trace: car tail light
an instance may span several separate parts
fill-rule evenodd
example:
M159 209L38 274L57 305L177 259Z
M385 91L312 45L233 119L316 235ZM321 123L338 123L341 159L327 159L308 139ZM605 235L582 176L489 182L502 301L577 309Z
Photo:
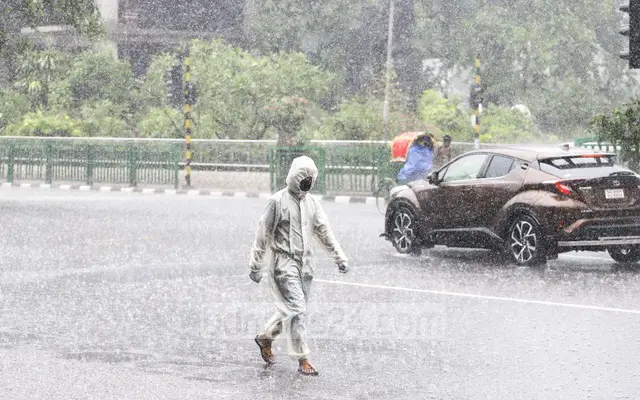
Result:
M568 180L548 181L544 183L551 184L554 192L562 195L568 197L574 197L579 196L575 189L575 185L581 183L585 181L584 179L571 179L573 180Z
M555 183L556 190L562 194L567 196L571 196L573 194L573 190L569 184L565 181L559 181Z

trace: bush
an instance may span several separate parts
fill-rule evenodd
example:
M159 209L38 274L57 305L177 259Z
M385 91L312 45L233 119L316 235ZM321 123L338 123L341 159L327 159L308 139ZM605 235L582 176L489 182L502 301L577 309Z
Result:
M83 132L85 136L96 137L132 137L131 130L128 126L123 116L126 107L122 105L117 105L108 100L104 100L90 104L83 105L81 111Z
M418 102L417 109L418 114L422 123L426 125L435 125L442 131L443 135L448 134L452 136L453 140L460 141L470 141L473 134L470 117L469 113L461 111L457 105L461 103L461 99L454 97L450 99L442 97L439 93L434 90L428 90L423 93Z
M607 141L617 146L621 146L620 156L628 163L630 167L636 171L640 170L640 100L635 100L618 109L614 109L609 115L602 114L598 115L591 120L590 125L590 131L598 137L600 141Z
M499 143L518 144L539 141L539 138L532 136L532 121L526 114L516 109L511 109L494 105L489 105L481 117L481 130L480 141L483 143Z
M172 108L152 108L146 116L144 116L139 125L139 133L140 137L159 138L180 138L184 136L184 132L183 128L184 124L184 115L178 111Z
M11 90L0 90L0 132L9 125L20 122L22 118L30 109L30 101L27 95Z
M81 123L72 119L67 115L48 113L44 113L40 111L27 113L21 122L10 125L4 130L3 134L10 136L57 136L61 137L78 136L82 136Z

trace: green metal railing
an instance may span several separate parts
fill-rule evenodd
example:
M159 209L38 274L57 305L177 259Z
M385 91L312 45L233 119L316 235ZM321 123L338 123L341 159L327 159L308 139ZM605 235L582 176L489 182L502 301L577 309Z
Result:
M180 170L184 168L183 155L184 141L179 139L68 138L8 137L0 136L0 181L83 182L87 184L106 183L133 186L144 184L179 186ZM320 176L315 189L315 193L350 194L373 194L384 179L394 179L401 165L391 162L391 143L386 141L312 141L303 148L277 149L275 140L192 140L193 145L192 170L197 171L246 171L261 172L266 175L255 174L255 179L269 179L271 191L282 187L292 158L297 155L306 154L312 157L320 170ZM453 143L453 156L474 149L473 143Z
M107 183L128 185L134 187L140 184L172 184L177 189L181 147L174 144L140 143L135 141L119 142L112 142L77 140L64 140L2 139L0 143L0 178L9 182L20 181L43 181L48 184L57 181L84 182L89 185L96 183Z

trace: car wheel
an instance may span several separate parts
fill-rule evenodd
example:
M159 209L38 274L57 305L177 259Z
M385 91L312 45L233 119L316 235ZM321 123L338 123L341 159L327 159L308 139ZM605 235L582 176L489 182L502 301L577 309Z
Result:
M636 246L631 246L629 247L620 247L608 248L607 250L611 258L615 261L619 263L634 263L640 260L640 248Z
M543 264L547 261L544 251L541 231L536 221L532 218L526 215L521 215L516 217L510 226L506 240L507 249L506 250L511 261L520 266L531 266Z
M406 207L401 206L393 212L391 222L391 239L392 243L398 252L404 254L414 254L419 253L420 249L418 242L417 220L414 213Z

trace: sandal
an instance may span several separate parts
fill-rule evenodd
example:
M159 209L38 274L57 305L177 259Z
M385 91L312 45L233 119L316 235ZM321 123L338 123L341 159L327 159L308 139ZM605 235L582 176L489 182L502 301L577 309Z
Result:
M256 343L260 349L261 356L264 361L268 364L275 364L275 356L274 356L271 348L272 340L268 339L260 339L259 334L255 339Z
M307 359L305 359L300 361L298 370L301 374L311 376L316 376L319 374L317 370L311 365Z

